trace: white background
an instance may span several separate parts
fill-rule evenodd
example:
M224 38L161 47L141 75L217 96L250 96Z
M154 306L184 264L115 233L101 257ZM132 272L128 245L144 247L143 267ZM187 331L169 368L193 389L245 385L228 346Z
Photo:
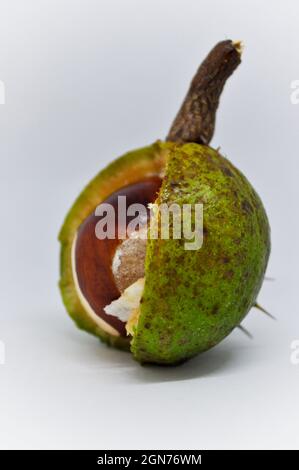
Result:
M0 78L6 85L6 105L0 105L0 191L1 219L0 340L5 343L6 361L0 368L0 448L299 448L299 366L291 363L291 342L299 337L298 302L298 203L299 144L298 139L299 105L290 104L291 82L299 78L299 6L297 1L133 0L82 1L0 0ZM243 63L226 86L221 102L213 144L247 175L263 199L272 225L272 253L268 273L276 281L265 283L259 297L260 302L278 318L276 322L253 310L243 324L255 336L252 341L237 330L216 348L178 368L140 367L129 355L103 346L95 338L77 330L65 312L57 289L59 248L57 234L66 212L82 188L95 173L116 156L165 136L193 75L200 62L215 43L225 38L242 39L245 44Z

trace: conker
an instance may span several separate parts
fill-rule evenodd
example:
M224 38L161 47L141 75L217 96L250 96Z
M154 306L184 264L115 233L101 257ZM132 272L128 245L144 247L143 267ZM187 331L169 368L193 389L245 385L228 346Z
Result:
M79 327L95 335L108 344L131 351L135 359L142 363L177 364L216 345L240 324L252 307L257 305L256 300L264 278L270 252L270 229L266 213L260 198L244 175L216 150L208 146L214 132L216 112L224 85L241 61L241 43L225 40L215 46L199 68L192 81L189 90L165 140L128 153L113 162L93 179L79 196L67 215L60 234L61 250L61 270L60 287L64 303L71 316ZM160 226L156 237L142 237L148 230L148 220L141 219L137 230L131 230L132 215L123 222L123 210L118 214L118 199L126 195L126 207L139 202L147 208L149 203L169 205L174 204L181 208L186 205L203 204L203 243L198 249L186 250L184 240L174 238L164 239ZM109 203L115 211L116 232L107 238L98 236L99 220L97 207ZM191 212L191 224L195 224L195 215ZM118 233L125 233L124 240Z

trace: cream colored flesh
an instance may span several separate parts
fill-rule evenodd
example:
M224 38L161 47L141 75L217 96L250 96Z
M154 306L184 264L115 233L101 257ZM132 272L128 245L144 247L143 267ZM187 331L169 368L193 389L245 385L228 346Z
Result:
M108 305L104 308L106 314L114 316L118 318L122 321L126 323L129 321L132 315L140 306L140 301L143 293L144 287L144 278L140 278L126 289L119 298L113 301Z

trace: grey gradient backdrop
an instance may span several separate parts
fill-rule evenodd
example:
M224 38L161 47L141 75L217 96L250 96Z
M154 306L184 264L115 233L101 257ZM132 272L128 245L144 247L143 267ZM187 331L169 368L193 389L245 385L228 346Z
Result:
M0 105L0 179L1 229L0 259L1 271L0 338L6 345L6 364L0 366L0 448L298 448L299 367L290 363L291 341L299 338L298 302L298 135L299 107L290 103L291 81L299 78L299 6L297 1L136 0L82 1L0 0L0 78L6 85L6 105ZM259 301L278 317L276 323L254 310L243 324L255 335L251 342L237 330L219 346L177 369L141 368L129 355L102 346L96 339L76 330L64 311L58 292L58 245L56 237L65 213L81 189L95 173L115 157L129 150L164 137L199 63L216 42L224 38L242 39L245 43L243 63L227 85L221 101L213 144L247 175L263 199L272 225L272 253L268 274L277 280L265 283Z

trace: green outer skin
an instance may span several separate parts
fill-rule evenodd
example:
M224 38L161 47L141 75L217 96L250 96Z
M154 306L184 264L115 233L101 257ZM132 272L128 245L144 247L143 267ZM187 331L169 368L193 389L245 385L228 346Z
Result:
M82 306L75 289L71 268L71 248L74 237L80 225L104 199L123 186L136 182L149 175L159 173L168 159L166 174L157 203L204 203L204 243L199 251L184 251L184 240L149 240L146 261L146 284L141 306L141 312L131 348L136 359L142 363L149 362L164 364L178 363L217 344L238 325L254 303L262 283L270 249L269 224L261 201L245 177L226 159L213 149L196 144L181 145L158 142L150 146L125 154L99 173L88 185L77 199L67 215L59 236L61 244L61 278L59 283L64 303L70 315L79 327L97 336L107 343L122 349L130 349L129 341L125 338L111 336L94 323Z
M121 188L129 184L137 182L151 174L158 174L165 165L165 154L159 142L154 144L128 153L114 161L98 174L86 187L79 196L71 208L66 217L60 232L59 237L61 244L60 267L60 278L59 285L65 307L79 328L87 331L97 336L106 343L119 348L129 350L130 346L129 339L121 337L115 337L108 334L96 324L88 315L84 309L77 294L74 283L71 266L71 248L74 237L81 223L95 210L96 206L104 200L111 194Z
M204 238L202 248L197 251L185 251L184 240L149 240L146 258L146 278L139 319L131 345L131 349L136 359L143 363L176 364L214 346L229 334L242 320L253 305L262 284L270 250L270 229L265 211L260 199L246 178L225 158L211 148L193 143L181 145L167 143L167 148L171 150L165 177L156 203L203 203L204 219Z

